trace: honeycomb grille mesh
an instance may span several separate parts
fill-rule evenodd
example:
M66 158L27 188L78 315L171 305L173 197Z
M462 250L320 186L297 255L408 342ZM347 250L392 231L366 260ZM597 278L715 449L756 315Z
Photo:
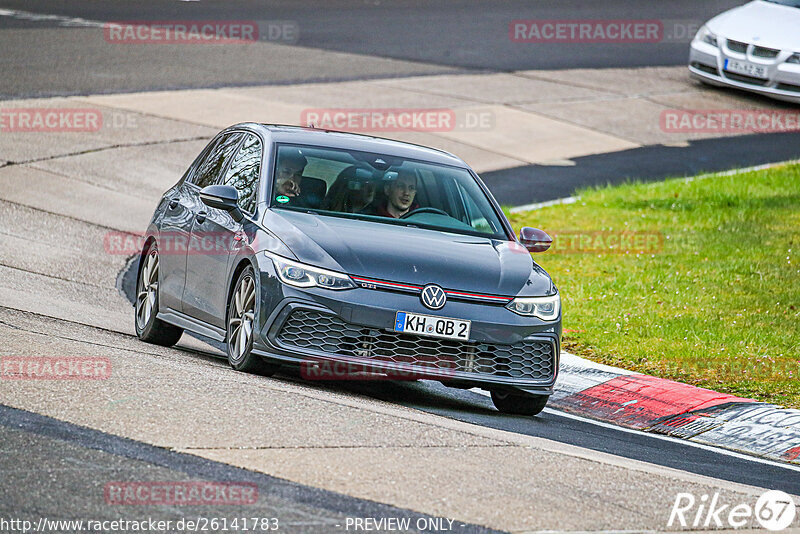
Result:
M748 45L747 43L737 41L729 39L727 41L727 45L730 50L741 53L745 53L747 51Z
M376 362L390 362L446 370L522 379L546 380L554 377L555 363L554 347L550 342L538 340L526 340L513 345L492 344L441 339L389 332L347 323L335 316L311 310L294 310L285 322L277 336L278 341L285 345L307 350L313 350Z
M757 57L768 58L775 58L780 52L780 50L758 46L754 46L752 54Z

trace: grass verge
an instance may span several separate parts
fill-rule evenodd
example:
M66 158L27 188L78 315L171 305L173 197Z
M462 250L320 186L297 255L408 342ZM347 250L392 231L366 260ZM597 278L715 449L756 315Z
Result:
M789 165L766 170L734 175L607 187L580 191L580 201L571 205L556 205L532 212L510 214L513 227L531 226L541 228L555 238L551 251L535 255L535 260L550 273L561 292L564 313L564 348L594 361L772 403L800 408L800 165Z

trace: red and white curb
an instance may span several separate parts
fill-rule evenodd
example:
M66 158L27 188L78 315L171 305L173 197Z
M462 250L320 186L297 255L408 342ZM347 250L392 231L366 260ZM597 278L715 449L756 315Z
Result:
M594 363L569 353L562 353L559 377L548 407L633 429L676 437L778 461L800 464L800 410L788 409L689 385Z
M765 460L800 466L800 410L783 408L773 405L596 363L569 353L562 353L558 379L546 409L585 421L592 420L603 426L616 425L628 432L641 431L686 440L703 449L709 446L730 450L732 455L740 453ZM487 395L483 390L473 389L473 391Z

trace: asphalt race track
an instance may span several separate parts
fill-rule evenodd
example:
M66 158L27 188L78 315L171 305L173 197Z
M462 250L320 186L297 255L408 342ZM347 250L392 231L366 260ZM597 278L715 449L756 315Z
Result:
M623 44L590 48L579 44L518 45L508 40L508 24L515 19L634 19L679 21L695 29L712 15L739 4L731 0L715 0L699 4L690 0L645 3L629 0L589 3L576 0L549 0L533 3L522 0L478 2L471 1L331 2L322 10L313 2L161 2L151 0L133 3L120 0L105 2L51 2L39 0L2 1L1 8L101 21L141 20L144 12L147 20L218 20L295 21L299 28L297 47L264 48L256 51L246 47L224 54L210 46L207 50L176 50L166 53L156 46L130 53L84 40L72 40L58 21L2 18L2 27L15 30L2 36L5 64L46 69L49 75L30 77L21 69L0 81L0 95L38 95L97 93L166 88L204 87L346 79L418 73L655 66L684 64L688 53L686 45L693 35L655 46ZM314 60L314 50L348 54L327 56L324 64ZM36 47L25 46L31 29L37 29ZM361 61L353 61L349 54L362 55Z
M662 110L705 108L791 110L792 106L730 91L711 90L686 79L687 38L651 45L524 45L508 41L508 24L514 19L655 19L686 28L738 3L727 0L644 3L627 0L593 3L572 1L513 2L331 1L321 8L313 2L87 1L0 0L0 108L89 106L136 121L136 127L88 133L0 133L0 356L91 356L108 359L113 368L112 379L92 382L0 381L0 518L81 518L280 517L282 532L346 532L348 519L402 517L431 526L443 518L454 519L455 532L663 531L677 493L718 494L728 503L753 502L767 488L800 495L800 468L583 419L549 408L535 419L500 415L482 392L447 388L435 382L307 382L286 371L270 378L232 372L215 342L187 334L173 350L140 343L133 334L133 257L109 253L102 245L109 234L142 231L157 200L216 131L237 120L248 106L290 119L307 107L366 101L379 108L395 95L411 107L432 100L437 105L491 110L497 120L507 117L508 131L407 137L467 155L502 204L516 205L567 197L580 187L636 179L652 180L800 158L800 133L669 136L656 127ZM249 46L109 46L99 29L107 21L154 19L290 21L300 36L290 42L262 42ZM107 483L123 481L233 481L258 487L258 502L244 506L110 506L103 493ZM533 136L514 144L501 134ZM515 100L509 93L537 93ZM630 108L630 121L616 118Z
M191 456L184 455L22 411L0 406L0 435L5 448L0 463L8 480L16 480L26 485L26 492L12 492L9 483L0 489L0 499L11 515L36 514L54 521L84 516L103 517L107 514L106 503L96 503L92 494L98 487L85 484L99 464L120 478L147 479L162 477L171 481L212 480L234 480L254 485L259 493L270 495L269 505L240 506L232 513L264 518L282 518L281 527L296 532L323 532L340 529L348 517L406 517L415 522L432 518L414 512L321 490ZM225 517L233 511L227 505L195 507L199 517ZM175 517L170 506L165 505L151 510L149 517L158 522ZM458 525L462 532L493 532L485 527L463 523ZM55 492L50 481L54 478L60 480ZM26 466L33 463L38 467L32 474ZM61 498L53 499L54 493Z
M511 205L542 202L569 197L579 188L624 183L631 180L658 181L667 178L700 174L761 165L765 163L797 159L799 135L795 133L780 133L709 139L694 141L687 146L678 147L654 145L629 150L575 158L573 166L551 166L539 164L488 172L481 175L499 202ZM539 186L535 190L520 189L520 182L533 181Z

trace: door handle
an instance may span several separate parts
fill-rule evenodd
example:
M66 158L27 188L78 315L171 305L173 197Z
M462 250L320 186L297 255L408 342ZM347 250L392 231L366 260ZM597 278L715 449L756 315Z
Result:
M197 213L196 217L197 223L201 224L205 221L207 216L207 212L204 211L200 211L202 212Z
M176 209L179 204L179 198L177 197L175 197L169 200L169 208L172 209Z

